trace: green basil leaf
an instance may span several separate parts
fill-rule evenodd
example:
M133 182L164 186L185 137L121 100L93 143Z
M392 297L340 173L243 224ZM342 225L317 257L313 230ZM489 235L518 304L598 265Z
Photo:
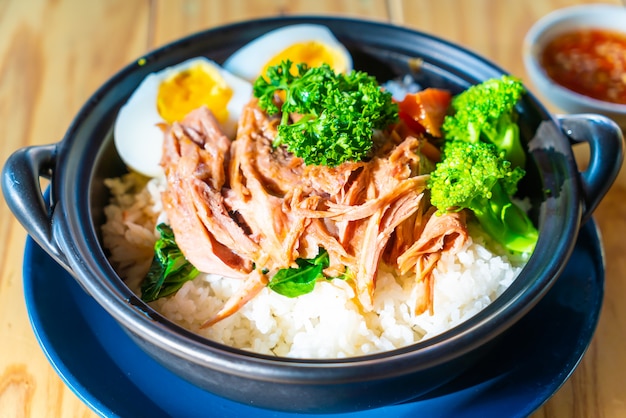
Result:
M288 268L279 270L270 280L268 284L269 288L277 293L291 298L303 295L313 291L315 284L318 279L325 278L323 270L329 266L329 257L326 249L320 249L319 255L312 259L304 259L300 258L296 260L297 268Z
M143 281L141 287L141 299L147 302L151 302L158 299L172 294L181 288L184 283L195 278L200 273L184 256L175 242L173 230L167 225L160 224L156 227L162 237L154 244L155 252L150 269Z

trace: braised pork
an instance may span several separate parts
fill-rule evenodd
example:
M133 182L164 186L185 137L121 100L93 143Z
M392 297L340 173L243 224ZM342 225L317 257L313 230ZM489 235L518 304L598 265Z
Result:
M201 271L244 279L241 289L207 325L229 316L258 293L278 270L295 266L297 258L314 258L322 247L328 252L330 263L324 274L350 280L356 289L360 304L366 311L372 308L380 262L396 267L399 275L414 275L418 295L417 310L432 309L432 271L443 252L457 250L467 238L463 213L435 216L425 193L428 174L422 172L425 166L422 148L432 149L424 138L400 135L401 130L385 133L391 138L388 144L379 148L369 161L343 164L337 167L306 166L282 147L273 147L277 120L262 112L253 99L243 110L236 139L232 142L222 133L216 120L207 108L199 108L167 129L162 162L166 175L167 189L163 194L165 209L179 246L189 261Z

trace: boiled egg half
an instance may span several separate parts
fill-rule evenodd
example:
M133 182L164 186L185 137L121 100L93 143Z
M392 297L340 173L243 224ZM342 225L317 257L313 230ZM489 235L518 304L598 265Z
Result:
M164 123L171 124L176 121L180 121L191 111L204 105L212 111L227 136L234 138L238 121L243 107L252 98L252 87L249 82L228 72L216 63L204 57L197 57L148 75L140 84L120 110L114 126L114 142L120 157L132 169L151 178L163 173L160 164L164 135L160 125Z
M310 67L316 67L326 63L336 72L346 73L352 70L353 66L351 55L344 45L338 41L331 31L323 25L309 24L296 24L277 29L260 36L237 51L224 63L224 68L232 73L252 82L260 76L265 75L268 68L288 59L294 64L305 63Z

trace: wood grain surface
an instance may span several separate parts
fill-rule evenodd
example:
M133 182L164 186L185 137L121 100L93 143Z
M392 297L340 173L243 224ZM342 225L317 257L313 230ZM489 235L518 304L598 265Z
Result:
M522 64L521 47L524 34L536 20L554 9L587 2L579 0L293 0L189 0L185 1L165 0L0 0L0 163L19 147L56 142L60 140L81 106L101 84L125 65L148 51L185 35L226 23L261 17L287 15L339 15L393 23L431 33L475 51L522 78L533 89ZM623 172L595 213L595 218L602 232L606 255L606 294L598 328L587 353L573 375L550 400L532 415L537 418L617 418L626 416L626 350L624 339L626 328L626 245L623 239L626 235L626 178ZM47 361L31 329L24 301L22 282L22 259L26 234L3 200L0 204L0 375L0 418L41 417L91 417L95 415L61 380ZM587 153L582 149L576 155L584 162ZM604 3L622 4L619 0Z

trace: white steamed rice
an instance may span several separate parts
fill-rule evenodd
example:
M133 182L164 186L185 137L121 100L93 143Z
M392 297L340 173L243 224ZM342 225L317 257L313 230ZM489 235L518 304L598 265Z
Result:
M298 358L341 358L375 353L405 346L439 334L464 321L486 307L508 287L521 270L521 263L493 253L487 249L485 239L472 227L472 237L461 252L453 256L444 255L434 272L434 314L424 313L417 316L413 314L410 279L403 284L390 271L381 271L376 283L374 312L362 313L354 302L354 290L344 280L319 281L312 293L291 299L265 289L236 314L202 330L201 325L219 310L240 284L240 280L203 274L188 282L175 294L151 303L152 307L174 322L209 339L231 346L264 354ZM111 204L105 208L106 222L102 229L104 245L110 252L110 262L138 295L140 283L151 263L154 243L158 237L155 225L166 220L160 201L160 192L164 186L163 179L152 179L147 182L136 175L130 174L120 178L106 180L112 194Z

